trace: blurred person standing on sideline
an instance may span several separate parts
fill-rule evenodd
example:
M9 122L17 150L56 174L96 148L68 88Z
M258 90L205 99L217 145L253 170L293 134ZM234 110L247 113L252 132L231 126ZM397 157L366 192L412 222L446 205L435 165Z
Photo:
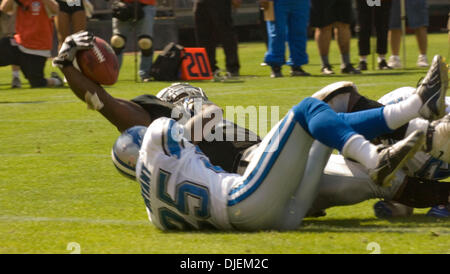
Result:
M405 0L405 12L407 19L407 26L414 30L418 45L419 55L416 63L418 67L428 67L429 65L427 57L427 28L429 24L429 17L427 0ZM403 66L399 56L402 35L401 24L401 20L400 1L404 1L402 0L392 1L389 26L390 30L390 37L391 55L388 61L388 66L395 68L399 68Z
M0 6L0 10L5 13L16 11L16 17L15 34L13 38L5 37L0 40L0 66L15 65L19 65L24 75L30 83L31 87L38 87L63 86L62 79L53 71L50 78L44 78L44 69L46 61L51 55L51 51L53 44L53 16L57 15L59 11L59 7L56 1L52 0L4 0Z
M15 27L15 14L12 12L8 14L0 11L0 38L7 37L11 37L14 35ZM12 79L11 88L21 88L20 71L20 67L16 65L12 65ZM0 0L0 5L2 1Z
M197 46L204 47L207 53L211 68L215 75L220 74L220 69L217 65L216 56L216 48L219 42L222 46L225 54L226 72L232 77L238 77L239 75L240 65L238 53L238 46L237 35L233 28L232 13L232 9L240 6L242 0L194 0L194 9L195 31Z
M87 0L56 0L59 6L60 12L55 18L55 24L57 32L58 40L58 49L60 48L66 37L72 34L86 29L87 21L87 14L91 14L93 10L92 4Z
M389 20L391 5L391 0L381 0L379 5L369 5L368 0L356 0L359 26L358 41L360 60L358 68L360 71L367 70L367 57L370 53L370 39L373 27L375 26L377 41L376 51L378 55L378 68L381 70L392 69L388 65L385 59L385 56L387 52L389 24Z
M334 74L328 58L330 45L332 38L332 34L333 30L340 50L342 62L341 65L341 73L348 74L361 74L360 70L354 68L350 61L350 44L351 34L350 25L353 19L352 10L352 0L311 0L310 26L315 28L315 39L317 43L322 64L321 73L324 75L329 75Z
M285 64L291 66L291 76L307 76L311 75L303 70L302 65L308 64L308 55L306 51L307 31L309 20L310 0L259 0L260 5L269 12L272 12L272 2L273 4L273 18L266 19L268 38L268 50L265 55L264 62L272 67L271 78L282 77L281 66ZM286 63L285 57L286 41L289 47L290 57Z

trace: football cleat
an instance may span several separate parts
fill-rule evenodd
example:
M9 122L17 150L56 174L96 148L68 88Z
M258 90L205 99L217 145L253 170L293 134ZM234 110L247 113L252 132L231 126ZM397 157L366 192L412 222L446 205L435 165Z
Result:
M430 209L427 213L426 216L441 218L444 217L450 217L450 210L449 205L445 206L446 205L438 205L440 206L435 206Z
M389 205L388 202L382 201L378 201L380 202L375 203L373 207L374 209L375 216L380 219L385 219L393 217L393 213L392 210Z
M441 56L437 55L433 58L431 66L427 73L422 82L414 93L419 95L423 104L419 111L421 117L430 121L442 118L445 114L445 96L448 86L448 79L447 66L443 61Z
M450 163L450 114L448 114L441 119L431 122L427 131L427 137L425 147L425 151L430 153L434 158Z
M376 203L373 205L375 216L380 219L386 219L394 217L406 217L411 216L413 212L413 208L394 202L386 201L380 201Z
M391 186L391 181L395 178L395 174L399 169L403 167L406 162L415 155L415 153L425 144L425 133L421 131L417 130L404 139L389 147L380 147L379 157L377 165L374 169L369 169L369 177L378 185L385 187Z

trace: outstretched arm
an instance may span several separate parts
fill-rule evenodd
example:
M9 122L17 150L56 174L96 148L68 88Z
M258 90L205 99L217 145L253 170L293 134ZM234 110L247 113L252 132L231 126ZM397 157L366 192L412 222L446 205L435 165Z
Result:
M139 125L148 126L152 120L150 116L142 107L135 103L130 101L113 97L108 93L99 85L95 83L85 76L71 65L67 65L60 69L65 76L70 87L74 94L82 101L86 102L86 95L88 91L92 95L96 95L103 106L97 110L121 132L132 126Z
M53 59L53 64L61 69L67 80L70 87L75 95L81 100L87 103L90 108L98 111L122 132L128 128L137 125L149 126L153 118L140 106L130 101L115 98L106 92L102 87L85 76L73 66L73 61L76 55L77 51L90 49L93 45L93 35L88 32L78 32L78 33L68 36L62 45L59 53L57 57Z

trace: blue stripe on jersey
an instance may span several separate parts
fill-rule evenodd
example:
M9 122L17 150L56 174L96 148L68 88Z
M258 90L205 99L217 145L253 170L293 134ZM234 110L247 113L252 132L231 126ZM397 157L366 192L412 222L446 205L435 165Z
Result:
M135 168L132 167L124 162L120 160L116 153L113 150L113 155L114 159L113 160L117 161L123 168L128 169L129 173L127 173L123 170L122 170L118 167L115 165L116 168L119 172L127 177L131 178L131 179L135 180L135 176L133 176L130 173L134 174L135 172Z
M263 153L259 161L255 167L247 178L242 184L237 187L232 189L228 195L231 195L237 192L247 186L250 182L254 181L253 185L246 191L237 197L233 199L228 201L228 206L234 205L242 201L252 194L259 187L266 177L278 157L289 137L295 125L295 120L290 112L283 120L279 127L280 130L276 131L272 137L267 148L267 151ZM273 145L279 137L281 131L284 127L287 120L291 115L292 119L287 126L286 132L282 136L276 151L272 153L266 165L262 166L266 158L270 152ZM254 180L254 178L258 172L262 167L264 170L260 176Z
M415 172L415 176L420 178L424 178L434 180L442 180L448 178L450 175L450 169L448 164L447 163L432 157L430 157L422 166L419 170Z
M163 133L166 135L167 145L168 150L169 154L173 156L174 154L178 159L181 155L181 147L178 141L174 140L172 134L172 130L176 122L170 118L169 123L167 130Z

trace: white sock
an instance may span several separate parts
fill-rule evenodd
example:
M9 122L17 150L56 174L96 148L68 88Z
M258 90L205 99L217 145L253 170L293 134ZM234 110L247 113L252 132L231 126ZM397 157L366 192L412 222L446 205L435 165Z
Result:
M430 123L427 120L419 118L416 118L409 122L407 130L405 134L405 137L409 135L416 130L420 130L424 132L427 132L428 127Z
M19 78L19 70L15 70L13 71L12 72L13 78Z
M413 94L405 100L395 104L386 105L384 108L383 113L387 124L390 129L394 130L402 126L407 123L411 120L415 118L419 117L419 110L423 104L418 94Z
M377 58L377 62L379 63L383 60L385 60L385 56L383 55L379 55Z
M355 134L347 140L341 152L344 157L350 158L357 161L369 169L372 169L376 167L378 161L379 155L377 150L377 146L374 145L367 140L361 135Z

